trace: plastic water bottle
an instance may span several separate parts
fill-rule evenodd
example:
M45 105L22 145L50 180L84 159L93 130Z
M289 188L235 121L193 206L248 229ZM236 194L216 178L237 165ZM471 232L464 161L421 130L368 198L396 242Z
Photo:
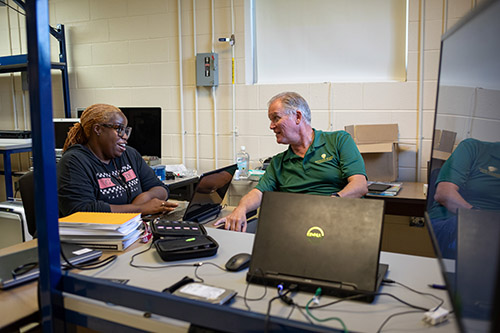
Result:
M244 179L248 178L249 172L249 162L250 158L248 153L245 151L246 147L245 146L241 146L241 150L237 153L237 162L239 178Z

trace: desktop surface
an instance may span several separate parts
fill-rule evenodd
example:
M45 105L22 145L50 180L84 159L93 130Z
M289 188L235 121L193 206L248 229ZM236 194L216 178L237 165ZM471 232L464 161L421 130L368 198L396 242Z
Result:
M195 278L195 272L207 284L237 291L238 295L230 306L241 309L247 309L242 297L247 286L245 279L247 270L236 272L225 272L210 264L205 264L199 267L173 267L160 269L142 268L132 268L129 264L132 255L147 248L149 244L142 244L134 249L123 253L111 268L103 268L99 270L82 272L81 274L106 279L127 279L129 285L159 292L177 282L185 276ZM411 310L388 296L378 296L372 304L366 304L354 301L347 301L324 309L314 310L316 316L323 318L335 315L342 317L348 329L354 331L374 331L389 316L394 313ZM389 263L390 269L387 277L423 292L429 292L447 300L446 290L429 289L428 284L443 283L437 260L428 258L382 252L380 261ZM153 248L135 257L134 264L148 266L168 266L174 264L192 264L200 262L216 264L223 267L226 261L236 253L251 252L255 235L208 228L208 234L218 241L220 248L214 257L193 259L169 263L164 263ZM426 330L442 332L457 332L453 318L445 324L434 327L426 327L422 321L423 313L419 312L395 317L384 327L389 330L410 332ZM412 303L429 308L437 305L434 299L418 295L400 286L394 285L383 285L380 291L393 294ZM291 313L290 318L300 321L307 321L298 309L291 312L291 308L276 300L272 305L271 316L286 317ZM251 311L266 313L269 300L277 295L276 288L268 287L267 294L261 302L248 301ZM253 299L262 296L265 288L259 285L249 284L247 299ZM311 299L312 294L299 292L292 297L297 304L304 305ZM335 299L326 296L321 298L321 305ZM334 321L320 324L340 328ZM444 306L449 309L449 303L446 301ZM187 328L189 324L185 323L180 326Z
M150 245L137 242L124 252L120 253L117 261L110 266L96 270L80 272L80 274L101 278L127 280L129 285L160 292L186 276L194 277L195 267L182 267L158 269L141 269L129 267L129 262L132 255L145 249ZM323 309L313 310L316 317L325 318L334 315L341 317L349 330L367 332L375 331L386 318L391 314L412 310L386 296L378 296L372 304L348 301ZM426 285L434 283L439 284L443 282L436 259L382 252L381 261L390 263L390 270L387 277L391 279L405 284L417 290L431 293L446 300L444 307L450 309L446 291L431 289ZM1 316L0 328L28 316L33 317L37 310L36 295L36 281L5 291L0 291L0 310L9 316ZM251 252L255 235L208 228L208 233L218 241L221 246L217 254L212 257L179 261L174 263L212 262L221 266L235 253ZM241 309L247 309L241 296L245 294L246 285L245 278L247 270L229 273L221 270L210 264L204 264L197 269L197 274L208 284L234 290L239 293L230 306ZM388 331L420 332L424 331L437 332L458 332L453 315L447 322L431 328L422 322L423 312L417 312L394 317L384 328ZM431 298L420 296L400 286L394 285L383 285L380 291L394 294L412 303L431 308L437 302ZM134 258L134 264L156 266L173 264L163 262L155 250L151 250ZM275 288L268 288L267 294L262 301L248 301L251 311L266 313L269 300L277 294ZM272 305L271 316L289 317L291 308L276 300ZM246 295L248 299L258 298L264 294L264 286L250 284ZM293 296L294 301L304 306L313 296L308 293L299 293ZM175 320L166 320L169 324L187 330L190 324ZM294 310L289 318L301 321L307 321L298 310ZM36 240L14 246L1 252L28 246L36 246ZM336 299L326 296L321 298L321 305ZM339 328L333 323L321 324ZM109 255L113 252L105 252Z
M21 148L31 148L32 143L32 139L30 138L25 139L27 138L22 139L18 138L0 138L0 150L23 149Z

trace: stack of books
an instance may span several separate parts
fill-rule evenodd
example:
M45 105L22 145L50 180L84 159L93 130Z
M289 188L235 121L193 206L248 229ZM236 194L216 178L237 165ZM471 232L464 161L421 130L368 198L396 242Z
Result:
M78 212L59 219L59 230L61 242L77 244L86 247L107 250L113 250L122 251L139 239L142 233L142 221L140 213L116 213L94 212Z
M368 184L368 191L367 195L370 196L370 195L375 196L396 196L400 190L402 186L402 183L394 182L379 182L369 181Z

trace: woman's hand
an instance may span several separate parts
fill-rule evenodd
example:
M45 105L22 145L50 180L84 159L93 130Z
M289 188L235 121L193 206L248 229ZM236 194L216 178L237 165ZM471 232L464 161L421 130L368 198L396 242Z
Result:
M141 205L141 213L144 214L168 213L174 210L179 205L176 203L166 201L155 198L146 202Z

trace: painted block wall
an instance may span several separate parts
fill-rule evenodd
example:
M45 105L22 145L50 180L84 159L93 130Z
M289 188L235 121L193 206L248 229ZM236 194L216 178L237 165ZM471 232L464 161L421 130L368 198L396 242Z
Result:
M220 85L216 89L217 135L214 135L214 105L211 88L195 88L193 6L193 0L181 0L181 32L179 32L177 0L50 0L50 24L64 23L66 27L69 60L71 107L73 111L97 103L108 103L121 106L159 106L163 107L162 122L162 163L175 164L182 162L181 91L183 98L185 126L185 163L188 168L205 170L231 163L233 159L232 118L231 51L229 44L214 42L214 51L219 53ZM285 146L276 143L267 118L267 102L274 94L284 91L297 91L306 98L312 110L312 123L315 128L326 130L338 130L349 124L399 123L399 181L416 181L417 167L421 168L422 177L426 176L426 163L430 155L438 70L440 39L443 32L471 9L471 0L425 0L425 15L420 14L421 0L409 0L409 25L407 81L375 83L334 83L245 85L245 17L243 0L234 0L236 82L235 86L236 130L236 151L241 144L246 146L251 158L251 167L259 166L259 160L285 150ZM27 93L22 91L20 74L0 74L0 129L29 128L29 116L24 118L24 109L29 110ZM26 51L24 18L0 6L0 55L18 54ZM212 48L211 0L196 0L196 52L210 52ZM214 4L215 22L214 38L227 37L231 34L231 0L215 0ZM423 156L421 165L417 166L419 83L423 79ZM54 117L63 117L62 91L58 73L53 74ZM199 156L196 155L195 101L199 108ZM419 43L424 39L424 63L420 62ZM424 15L424 36L421 36L420 21ZM179 62L182 63L182 88L180 84ZM182 56L179 55L179 34L182 42ZM53 57L57 56L57 45L53 42ZM218 157L215 162L216 140ZM422 66L423 78L419 73Z

